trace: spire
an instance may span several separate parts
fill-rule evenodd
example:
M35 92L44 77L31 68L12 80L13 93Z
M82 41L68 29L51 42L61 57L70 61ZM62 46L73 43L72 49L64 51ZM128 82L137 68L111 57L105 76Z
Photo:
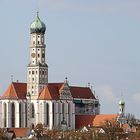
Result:
M37 17L39 17L39 11L37 9Z

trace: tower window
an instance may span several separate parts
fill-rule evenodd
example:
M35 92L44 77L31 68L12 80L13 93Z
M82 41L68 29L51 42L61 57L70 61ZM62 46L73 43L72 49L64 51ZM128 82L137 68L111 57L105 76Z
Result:
M39 53L38 55L38 59L40 57Z
M33 41L33 44L35 44L35 41Z
M36 73L37 75L37 70Z
M38 38L40 37L39 35Z
M34 74L34 71L32 71L32 74Z
M40 49L37 50L40 51Z
M33 102L31 105L31 118L35 118L35 110Z
M29 74L31 74L31 71L29 71Z
M34 81L34 78L31 79Z
M39 40L38 43L39 44L40 44Z
M42 58L46 57L45 56L44 52L42 55Z

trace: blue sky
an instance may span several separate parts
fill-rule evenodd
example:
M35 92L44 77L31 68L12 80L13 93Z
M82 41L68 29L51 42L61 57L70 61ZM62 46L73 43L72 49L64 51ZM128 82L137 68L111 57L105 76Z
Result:
M46 39L46 61L49 66L49 82L62 82L67 76L71 85L87 86L89 81L96 92L96 96L100 99L101 107L101 113L118 113L118 102L122 94L122 96L126 103L126 113L133 113L136 117L140 117L140 113L138 109L140 104L140 41L140 0L114 0L116 1L108 0L76 0L32 0L26 0L22 1L16 0L11 1L7 0L0 0L0 28L1 26L0 35L0 61L1 65L0 72L0 94L4 94L3 93L11 82L11 75L14 75L14 81L18 80L21 82L26 82L26 78L27 66L29 62L29 44L30 38L29 29L31 22L35 19L37 8L41 19L47 26Z

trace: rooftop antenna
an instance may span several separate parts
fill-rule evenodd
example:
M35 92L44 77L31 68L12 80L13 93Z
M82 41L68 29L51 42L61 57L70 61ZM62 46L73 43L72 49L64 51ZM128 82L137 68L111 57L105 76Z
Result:
M11 82L13 82L13 75L11 75Z
M90 89L90 83L89 81L88 86Z
M37 0L37 16L39 16L39 0Z
M121 100L123 100L123 92L121 92Z
M91 90L93 93L93 86L91 84Z

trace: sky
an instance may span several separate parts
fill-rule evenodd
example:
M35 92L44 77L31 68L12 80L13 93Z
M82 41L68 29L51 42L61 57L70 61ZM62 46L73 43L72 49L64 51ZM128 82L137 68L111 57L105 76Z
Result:
M49 82L63 82L67 76L70 84L70 85L79 86L88 86L88 82L92 86L92 90L95 91L95 96L100 100L101 108L101 114L112 114L119 112L118 105L118 100L123 99L126 104L126 113L130 113L135 114L136 118L140 118L139 105L140 107L140 30L140 0L85 0L31 0L26 0L22 1L16 0L8 1L10 0L0 0L0 79L0 95L2 95L11 82L11 75L13 75L13 81L26 82L27 64L28 66L29 60L30 25L35 18L38 10L40 18L46 25L47 29L45 38L46 40L46 62L49 67Z

